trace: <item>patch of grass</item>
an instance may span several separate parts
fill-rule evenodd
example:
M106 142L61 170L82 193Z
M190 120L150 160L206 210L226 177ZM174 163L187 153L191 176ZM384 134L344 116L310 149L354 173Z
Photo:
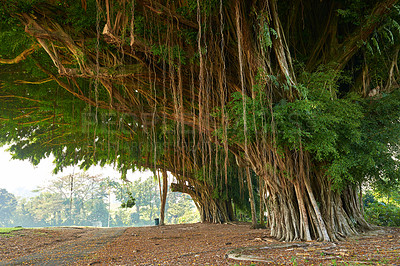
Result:
M14 236L12 233L13 232L24 229L21 227L15 227L13 228L0 228L0 237L2 236L8 238Z
M9 234L11 232L20 230L24 229L21 227L16 227L12 228L0 228L0 234Z
M47 236L48 234L49 233L43 232L35 232L33 229L32 232L37 235Z

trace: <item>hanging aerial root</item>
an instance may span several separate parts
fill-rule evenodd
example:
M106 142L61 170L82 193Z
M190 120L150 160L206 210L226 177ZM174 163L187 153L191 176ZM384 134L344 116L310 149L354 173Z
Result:
M31 54L36 50L37 50L38 46L37 44L33 44L30 48L25 50L20 54L14 58L12 59L6 59L0 58L0 64L16 64L24 60Z

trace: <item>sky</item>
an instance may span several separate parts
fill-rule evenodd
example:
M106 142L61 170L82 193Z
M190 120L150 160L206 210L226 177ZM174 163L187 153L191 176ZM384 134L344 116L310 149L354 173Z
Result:
M51 174L53 169L54 169L53 158L47 158L41 161L39 165L33 166L29 161L13 160L12 161L10 153L6 151L7 147L0 147L0 188L4 188L9 192L20 197L30 197L36 195L31 191L36 189L40 186L45 186L47 181L54 179L60 176L64 176L69 174L83 172L77 167L69 167L62 172L56 175ZM91 167L87 172L88 174L93 175L101 174L104 177L109 177L117 180L121 175L111 167L109 166L104 168L98 167ZM145 172L128 172L127 178L132 181L140 177L145 178L149 177L153 175L149 170Z

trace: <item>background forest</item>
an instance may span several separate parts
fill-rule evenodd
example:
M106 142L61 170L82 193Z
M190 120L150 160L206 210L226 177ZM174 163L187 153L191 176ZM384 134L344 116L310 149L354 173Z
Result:
M141 179L131 182L118 182L97 176L89 176L85 174L74 174L51 180L47 185L36 190L36 196L29 198L18 198L4 189L0 189L0 227L13 227L17 226L30 227L57 226L101 226L105 227L138 226L154 225L160 213L160 198L157 184L153 178ZM168 193L166 207L166 223L170 224L199 222L199 213L190 197L178 192Z

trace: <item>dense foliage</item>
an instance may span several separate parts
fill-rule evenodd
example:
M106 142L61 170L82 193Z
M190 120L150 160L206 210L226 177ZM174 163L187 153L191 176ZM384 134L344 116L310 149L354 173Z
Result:
M368 190L364 196L363 202L365 210L366 219L373 224L381 226L400 226L400 196L399 189L386 193L378 192L380 190L375 190L375 192Z

